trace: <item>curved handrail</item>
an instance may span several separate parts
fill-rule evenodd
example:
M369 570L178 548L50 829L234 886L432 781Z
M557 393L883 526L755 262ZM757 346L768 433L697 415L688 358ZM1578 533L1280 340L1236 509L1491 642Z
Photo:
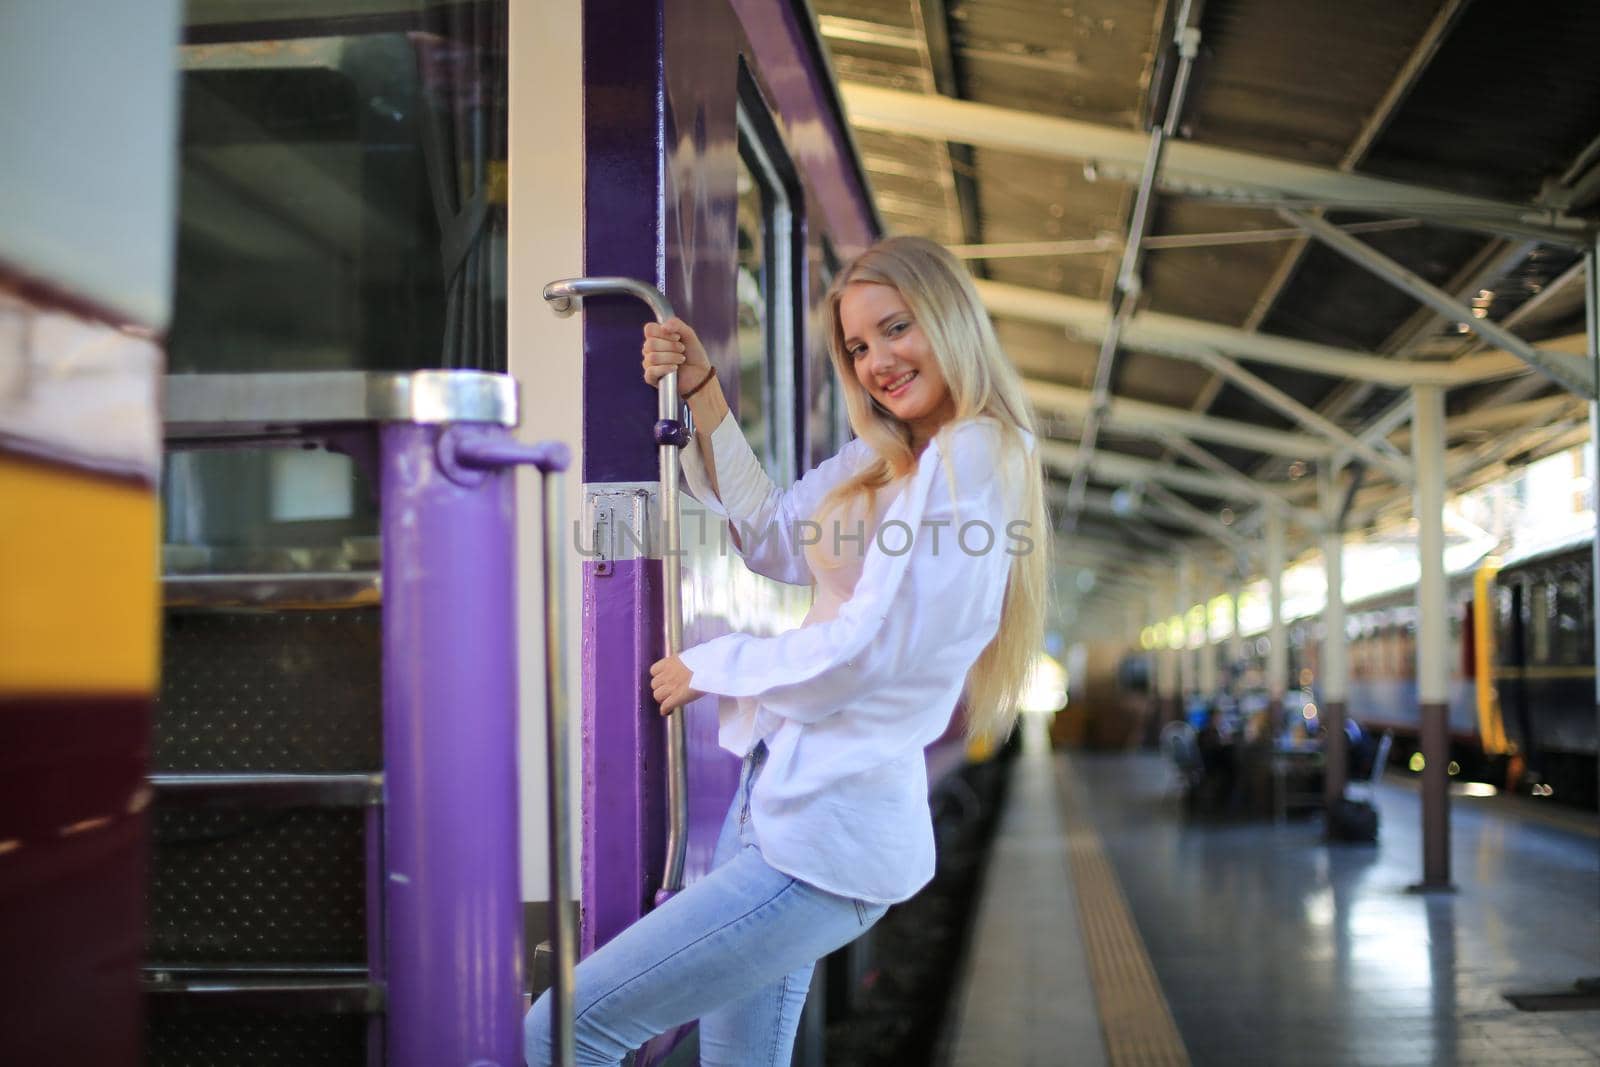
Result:
M658 446L663 538L663 605L667 655L675 655L682 650L681 562L681 528L679 512L679 448L688 442L682 423L677 373L674 369L658 381L658 421L654 430ZM684 714L681 708L669 715L667 727L667 781L668 831L664 872L655 900L657 906L682 887L687 841L687 764ZM622 295L639 299L649 306L658 324L676 316L668 299L652 285L626 277L589 277L555 280L544 286L543 297L558 314L574 314L585 297Z

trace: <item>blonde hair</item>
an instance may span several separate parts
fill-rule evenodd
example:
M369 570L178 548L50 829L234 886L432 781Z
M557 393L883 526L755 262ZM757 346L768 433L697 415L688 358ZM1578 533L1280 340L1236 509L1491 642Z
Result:
M986 416L999 426L1002 452L1001 471L1023 470L1021 515L1033 542L1030 550L1012 557L999 630L969 671L965 691L967 737L1004 741L1014 723L1024 686L1042 648L1051 548L1041 463L1029 454L1024 432L1032 436L1035 428L1020 376L1004 354L969 274L947 249L923 237L899 236L882 239L846 265L833 280L826 297L828 350L843 391L852 429L876 454L872 462L825 496L820 513L846 507L864 495L870 511L878 491L916 467L911 428L872 399L859 382L845 346L839 306L847 288L857 284L884 284L898 291L927 340L954 402L955 414L935 435L941 438L962 421Z

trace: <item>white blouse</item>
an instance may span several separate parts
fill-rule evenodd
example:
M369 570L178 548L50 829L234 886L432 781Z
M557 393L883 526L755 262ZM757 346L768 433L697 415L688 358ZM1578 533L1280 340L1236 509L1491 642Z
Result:
M861 506L839 518L810 523L828 491L872 460L871 446L855 440L784 492L773 485L730 415L710 434L721 498L711 490L697 444L681 450L688 491L711 511L729 520L742 556L751 570L782 582L818 585L813 608L801 627L769 638L733 633L683 651L693 688L719 696L720 745L741 757L763 739L770 753L750 798L755 834L767 864L829 892L876 903L893 903L913 896L934 874L934 845L923 749L945 732L970 668L998 630L1010 563L1036 537L1020 522L1023 456L1000 471L1000 428L985 418L952 426L925 448L914 471L879 492L873 522L865 522ZM804 547L809 541L832 566L813 567Z

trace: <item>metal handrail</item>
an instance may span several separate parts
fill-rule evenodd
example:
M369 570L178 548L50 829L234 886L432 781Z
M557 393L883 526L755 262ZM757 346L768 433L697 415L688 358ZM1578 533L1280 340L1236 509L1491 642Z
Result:
M658 449L663 550L663 606L666 655L676 655L682 650L681 529L679 510L680 450L690 439L683 421L676 369L658 381L658 419L653 430ZM682 888L687 838L687 766L685 717L680 707L668 717L666 743L668 831L663 876L655 899L657 906ZM659 324L676 317L671 304L657 288L625 276L559 279L546 285L542 294L556 312L563 315L577 312L583 298L601 296L628 296L645 302ZM554 990L561 990L561 975L570 975L558 941L554 943ZM557 904L557 924L563 909ZM562 1004L557 993L556 1008Z

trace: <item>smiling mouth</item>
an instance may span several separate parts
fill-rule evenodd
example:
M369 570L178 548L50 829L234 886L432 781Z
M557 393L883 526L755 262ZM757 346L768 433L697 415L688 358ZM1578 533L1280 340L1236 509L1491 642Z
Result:
M918 372L913 370L893 380L882 387L887 396L894 398L904 393L914 379L918 376Z

